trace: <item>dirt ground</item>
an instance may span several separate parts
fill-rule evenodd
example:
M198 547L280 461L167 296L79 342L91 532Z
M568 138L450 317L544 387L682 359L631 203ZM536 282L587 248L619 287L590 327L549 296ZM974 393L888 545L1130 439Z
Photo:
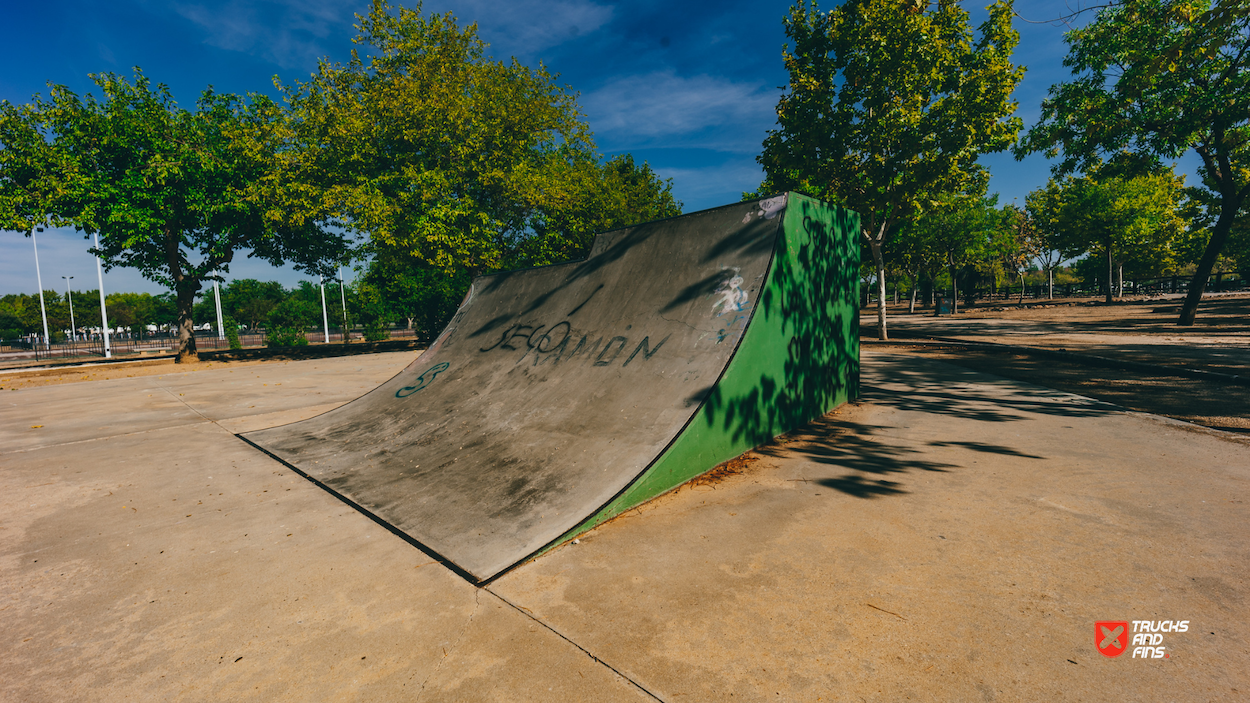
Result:
M1161 415L1225 431L1250 433L1250 387L1214 381L1095 367L1043 357L951 347L934 348L900 345L898 349L975 370L1105 401L1128 409Z
M1244 377L1250 372L1250 294L1223 294L1204 301L1193 327L1176 326L1181 299L1174 296L1162 299L1126 299L1111 305L1092 300L1026 301L1025 307L998 304L978 306L956 315L937 318L919 311L908 315L906 305L891 306L888 321L892 342L877 343L874 310L865 309L860 332L866 346L878 345L1045 387L1083 395L1137 411L1158 414L1225 431L1250 433L1250 387L1217 378L1210 380L1108 368L1041 356L971 347L907 344L912 339L963 340L1053 349L1167 367L1181 367Z
M288 359L275 359L240 361L218 361L177 364L172 358L154 360L114 363L98 363L42 369L0 371L0 390L7 391L78 382L106 380L178 373L188 373L223 368L238 368L265 364L288 363Z
M1011 319L1040 321L1064 326L1075 331L1112 330L1144 334L1198 336L1215 330L1222 334L1250 333L1250 293L1230 293L1211 296L1202 301L1193 326L1181 327L1176 325L1183 298L1179 296L1122 298L1110 305L1093 298L1069 299L1026 299L1023 309L1014 300L983 302L972 308L960 308L959 319ZM895 318L908 315L906 302L887 305L887 314ZM925 310L918 306L915 315L932 316L932 309ZM876 313L874 307L864 312Z

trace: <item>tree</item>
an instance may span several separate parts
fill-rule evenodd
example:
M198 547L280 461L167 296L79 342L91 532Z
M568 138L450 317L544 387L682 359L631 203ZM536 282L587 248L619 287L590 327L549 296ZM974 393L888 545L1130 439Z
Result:
M1011 27L1012 4L1001 0L989 6L989 16L974 39L967 13L952 0L940 0L928 11L919 3L903 3L896 0L851 0L827 13L801 0L791 10L784 27L794 49L783 52L790 82L777 107L779 128L770 132L759 160L767 175L759 192L797 190L844 205L860 213L861 229L878 273L878 338L887 339L883 247L894 229L913 218L941 193L959 193L983 175L977 156L1011 147L1020 128L1011 94L1024 72L1009 60L1019 36Z
M221 291L223 315L242 321L252 330L259 328L270 312L275 306L287 297L287 292L281 284L275 281L264 282L254 279L236 279L223 286Z
M1042 106L1042 117L1016 149L1017 159L1036 151L1063 158L1055 167L1056 175L1095 170L1107 155L1130 150L1174 159L1193 149L1202 160L1199 176L1211 193L1216 220L1205 249L1197 265L1177 324L1192 326L1207 280L1250 194L1250 166L1247 162L1250 121L1250 15L1243 0L1221 0L1213 5L1203 0L1124 0L1100 10L1090 25L1066 33L1069 52L1063 63L1072 69L1074 80L1053 86Z
M350 243L340 231L329 226L316 189L294 180L289 165L294 148L292 127L280 106L264 96L241 97L204 90L193 112L178 107L165 85L154 85L137 68L133 82L110 73L91 76L103 95L79 97L64 86L52 86L48 100L37 96L24 107L0 102L0 227L28 232L47 223L72 226L86 234L100 233L99 255L106 269L117 266L136 267L149 279L171 287L178 311L178 362L195 359L193 303L204 282L226 273L236 253L244 250L277 266L292 261L298 269L320 271L343 259Z
M1060 182L1052 180L1043 193L1030 196L1040 212L1047 212L1054 245L1067 257L1089 254L1101 257L1105 264L1104 290L1106 302L1113 302L1115 271L1131 261L1149 270L1167 267L1173 257L1172 247L1183 226L1177 214L1182 194L1182 180L1168 171L1135 177L1070 178Z
M1019 304L1023 305L1025 286L1024 276L1034 260L1040 257L1042 244L1036 234L1027 212L1012 205L1007 205L998 212L998 226L995 230L991 242L991 249L997 262L1003 270L1019 280L1021 287Z
M1021 225L1024 236L1031 242L1030 248L1035 252L1035 259L1047 276L1048 298L1054 298L1054 272L1065 259L1060 249L1058 229L1061 205L1057 188L1052 178L1047 187L1030 192L1027 196Z
M320 185L327 205L357 230L369 234L375 251L392 250L398 258L416 259L454 276L460 269L474 275L517 265L539 265L570 258L583 251L594 231L635 222L634 217L669 216L680 212L667 187L648 168L620 158L602 165L572 95L541 65L536 69L489 59L473 24L461 29L451 14L431 16L376 0L367 16L359 16L357 44L367 47L366 58L355 52L348 64L321 63L310 80L285 87L305 148L301 157L301 179Z

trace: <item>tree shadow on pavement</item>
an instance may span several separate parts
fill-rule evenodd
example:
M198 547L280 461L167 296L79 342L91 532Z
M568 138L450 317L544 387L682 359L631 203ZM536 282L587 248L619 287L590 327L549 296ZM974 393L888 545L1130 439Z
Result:
M866 404L903 411L951 416L986 423L1016 422L1038 414L1078 418L1098 417L1117 412L1116 406L1044 388L1004 381L956 367L901 355L875 355L864 364L863 395L857 405ZM859 498L872 499L910 493L898 478L913 472L949 473L966 467L933 459L932 450L953 448L1006 457L1046 460L1041 456L998 443L956 437L911 444L895 436L896 427L844 420L831 413L819 418L769 444L756 449L757 455L801 460L817 466L849 470L836 476L797 478Z
M1119 411L1117 407L1104 402L1038 386L1026 385L986 375L954 365L937 365L915 357L910 358L882 355L876 357L871 366L866 366L862 388L864 399L900 410L945 415L984 422L1011 422L1025 419L1030 414L1052 415L1077 418L1100 417Z

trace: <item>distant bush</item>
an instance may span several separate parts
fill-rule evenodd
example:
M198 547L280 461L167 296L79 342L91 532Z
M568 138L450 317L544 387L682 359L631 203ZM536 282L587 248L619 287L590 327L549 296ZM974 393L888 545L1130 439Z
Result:
M282 347L305 346L309 343L303 331L297 328L281 327L270 329L267 336L265 344L269 347Z
M389 338L389 333L387 329L379 323L375 322L364 325L363 332L363 336L366 341L372 342L385 340Z
M238 324L232 319L228 317L224 321L224 332L230 349L235 350L243 348L238 333Z
M270 326L274 328L295 329L301 329L314 323L319 317L319 309L312 302L292 297L283 301L273 308L267 317Z
M0 328L0 340L6 340L6 341L19 339L22 335L21 330L17 329Z

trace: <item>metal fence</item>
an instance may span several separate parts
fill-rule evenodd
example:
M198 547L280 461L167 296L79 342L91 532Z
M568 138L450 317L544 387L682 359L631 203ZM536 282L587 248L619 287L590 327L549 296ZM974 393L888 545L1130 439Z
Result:
M1145 295L1183 294L1188 292L1191 278L1184 275L1135 280L1125 279L1123 287L1123 295ZM1053 289L1053 299L1077 297L1081 298L1105 296L1105 292L1102 281L1096 280L1090 282L1056 283ZM1244 277L1235 272L1212 274L1203 293L1220 293L1246 290L1250 284ZM975 291L975 299L987 302L997 300L1010 301L1021 297L1021 285L1002 285L992 294L982 287ZM1024 298L1036 300L1051 298L1047 284L1027 283L1024 287ZM899 285L897 294L899 300L904 303L910 294L910 289ZM935 290L946 298L950 297L951 292L948 288L943 291ZM886 294L893 296L895 292L892 285ZM1117 281L1116 296L1121 295ZM960 290L961 301L965 296L965 291Z
M103 340L94 334L91 340L67 340L48 345L39 339L0 340L0 361L38 361L104 357ZM113 356L128 356L132 357L155 356L172 353L177 347L177 335L171 332L160 332L138 336L125 333L110 336L110 349ZM359 329L348 331L338 330L330 332L328 342L322 330L305 331L305 337L310 344L339 343L363 340L363 332ZM195 337L196 351L229 349L229 341L212 331L197 331ZM243 348L266 346L267 336L265 329L252 332L240 332L239 340ZM420 339L423 335L416 329L397 328L386 330L389 339Z

